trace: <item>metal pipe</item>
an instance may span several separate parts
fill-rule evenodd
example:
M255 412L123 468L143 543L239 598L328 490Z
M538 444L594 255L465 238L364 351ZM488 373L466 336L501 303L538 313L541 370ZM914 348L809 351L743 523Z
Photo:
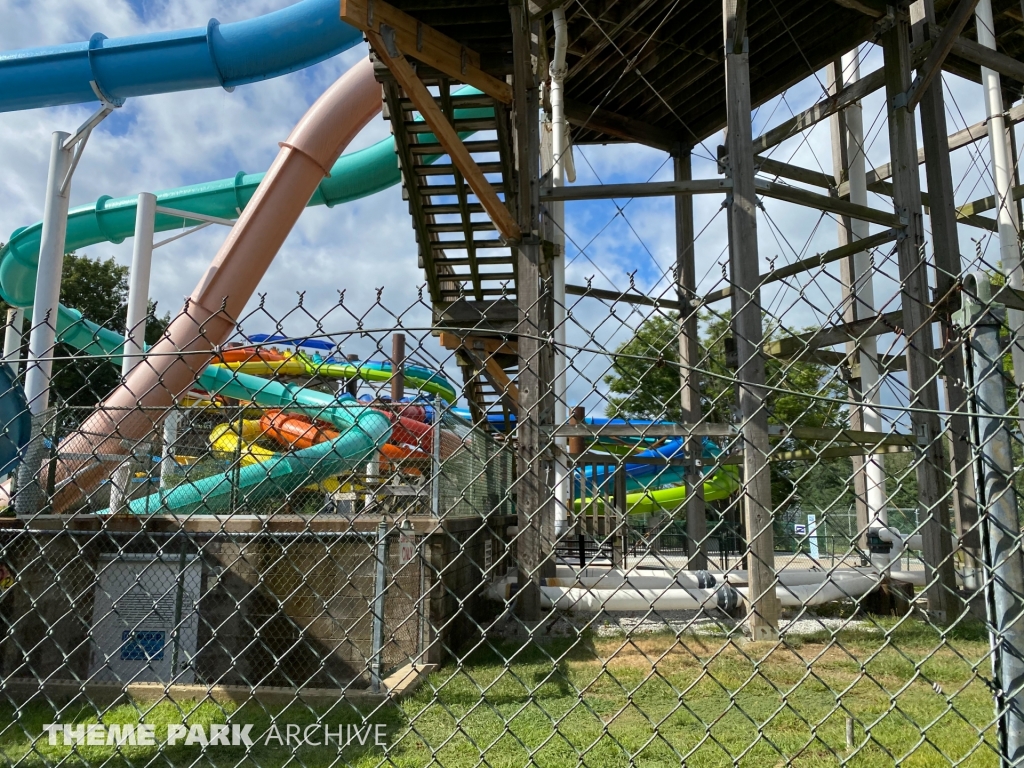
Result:
M43 218L38 271L32 312L33 324L30 334L25 383L26 396L32 415L42 414L48 406L57 313L63 264L70 190L70 183L63 184L72 166L74 149L63 147L69 133L58 131L52 134L50 158Z
M877 345L877 337L869 336L859 340L859 357L864 431L882 432ZM862 105L856 101L845 109L848 149L850 202L868 206ZM878 455L864 456L866 499L869 526L876 521L887 524L887 504L884 468ZM875 313L874 303L871 256L867 251L861 251L853 256L853 282L851 294L856 304L856 317L865 317ZM854 49L841 57L845 84L860 80L859 49ZM862 220L850 218L851 240L864 240L870 235L870 224Z
M554 225L552 235L554 240L555 252L552 266L553 298L553 320L555 340L554 370L554 389L555 425L567 424L566 327L566 272L564 220L564 202L553 200L546 202ZM566 75L567 29L565 13L562 7L552 9L554 37L554 54L549 66L552 143L552 187L564 186L566 156L568 149L567 126L564 108L564 79ZM565 438L556 438L555 467L555 536L561 536L567 527L567 509L570 482L565 451L567 447Z
M13 369L16 376L20 363L20 355L23 338L24 314L24 308L10 308L7 312L7 323L5 329L3 358Z
M1017 290L1024 290L1024 279L1018 235L1020 227L1012 193L1014 160L1009 151L1001 87L1001 78L998 72L981 66L981 72L987 121L994 193L997 206L997 228L999 240L999 259L1009 286ZM1024 313L1010 308L1007 313L1008 325L1014 340L1011 346L1015 382L1020 386L1024 383ZM975 8L977 40L979 44L995 51L996 45L991 0L980 0ZM1024 414L1019 415L1024 426Z
M18 494L14 502L18 515L32 515L43 506L45 495L37 479L46 451L42 430L49 399L60 287L63 264L70 190L70 175L75 150L64 146L70 134L57 130L51 136L51 147L39 255L38 274L35 290L25 378L25 394L33 420L32 438L25 450L24 458L18 471Z
M388 528L386 520L382 519L377 528L377 538L375 562L375 587L374 592L371 661L371 690L375 693L381 692L382 674L382 653L384 637L384 595L386 584L387 535Z
M393 403L399 403L404 396L405 382L403 374L406 354L405 335L402 333L394 333L392 337L391 378L390 384L391 392L391 399Z
M126 322L126 338L122 363L122 376L126 377L141 360L145 344L145 334L149 303L149 290L157 200L156 196L150 193L140 193L138 197L132 259L129 282L128 304Z
M975 273L966 277L962 310L955 316L955 322L966 329L967 343L964 347L972 413L978 506L986 513L982 516L983 552L986 580L986 598L996 692L996 708L1003 766L1019 765L1024 759L1024 562L1014 480L1015 472L1007 418L1006 384L1003 373L1003 349L999 336L1002 325L1004 306L991 302L991 287L987 274Z

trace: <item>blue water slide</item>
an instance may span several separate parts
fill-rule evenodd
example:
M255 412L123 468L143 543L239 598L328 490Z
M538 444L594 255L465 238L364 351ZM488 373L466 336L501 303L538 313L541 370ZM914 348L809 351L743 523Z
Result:
M248 20L224 24L212 19L202 28L110 39L101 33L93 34L89 41L0 53L0 112L97 101L97 91L111 101L146 95L212 87L230 88L290 73L327 59L355 45L363 39L360 32L340 20L339 0L303 0L287 8Z

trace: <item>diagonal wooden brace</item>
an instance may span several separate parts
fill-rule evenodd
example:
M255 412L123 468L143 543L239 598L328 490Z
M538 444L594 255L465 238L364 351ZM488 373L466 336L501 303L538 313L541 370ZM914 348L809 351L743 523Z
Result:
M382 0L342 0L340 15L342 20L367 34L373 33L380 34L383 26L389 27L399 50L461 82L471 85L500 102L508 104L512 102L512 88L506 83L481 70L479 54Z
M521 240L521 232L519 226L495 191L451 124L401 51L392 46L392 52L379 33L367 30L366 35L375 52L404 90L454 164L459 170L504 239L511 243Z

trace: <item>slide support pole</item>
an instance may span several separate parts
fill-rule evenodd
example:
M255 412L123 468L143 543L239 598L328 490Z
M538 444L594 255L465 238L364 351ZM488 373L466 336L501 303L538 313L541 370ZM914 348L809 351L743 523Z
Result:
M150 193L141 193L138 198L132 260L129 282L128 304L126 322L126 338L122 366L122 377L126 377L141 360L145 342L146 323L148 314L149 290L157 200L156 196Z

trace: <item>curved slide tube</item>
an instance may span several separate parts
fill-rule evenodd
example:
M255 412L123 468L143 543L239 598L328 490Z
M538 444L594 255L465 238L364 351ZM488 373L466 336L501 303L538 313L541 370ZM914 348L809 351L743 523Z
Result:
M341 156L330 166L329 175L320 180L308 201L307 206L325 205L331 207L366 197L398 184L402 178L395 157L394 139L386 138L367 148ZM158 205L209 216L232 219L246 209L266 175L240 172L233 177L155 193ZM103 195L94 203L69 210L65 248L67 252L104 242L120 243L134 235L138 195L116 198ZM15 230L0 251L0 296L11 306L31 308L33 302L42 224L37 222ZM159 214L155 218L155 232L163 232L201 224L199 220ZM75 310L60 306L57 326L71 327L80 316ZM492 115L490 108L466 108L455 111L457 117L479 117ZM429 132L422 137L425 142L436 141ZM437 156L426 156L423 161L431 164Z
M276 456L271 460L190 482L131 501L128 506L130 514L168 514L185 515L201 513L212 514L229 511L232 499L237 494L267 496L287 495L308 484L321 482L334 475L355 469L364 464L374 455L390 436L390 423L381 414L350 402L330 409L331 421L342 432L335 439L306 449ZM108 508L98 514L109 514Z
M389 383L392 377L392 369L390 363L372 361L345 363L317 361L300 353L284 355L268 350L250 350L245 351L239 350L228 350L220 353L213 364L232 370L256 375L317 376L340 379L358 378L372 383ZM457 394L453 386L439 374L419 366L406 365L403 369L407 386L441 397L450 403L457 399Z
M359 31L340 21L338 0L303 0L287 8L249 20L223 24L212 18L205 27L114 39L97 32L84 42L0 53L0 112L96 101L92 83L109 100L220 86L228 89L290 73L328 59L362 41Z
M144 409L168 407L191 387L212 358L214 348L224 342L235 328L234 318L238 318L316 188L357 132L381 109L381 91L368 58L355 65L319 98L288 137L249 205L245 209L181 313L171 323L165 335L147 355L147 364L133 368L125 383L118 387L67 441L69 453L123 453L122 439L140 438L154 427ZM106 476L103 467L86 469L73 463L60 474L76 473L76 483L64 483L52 502L58 513L75 505Z

